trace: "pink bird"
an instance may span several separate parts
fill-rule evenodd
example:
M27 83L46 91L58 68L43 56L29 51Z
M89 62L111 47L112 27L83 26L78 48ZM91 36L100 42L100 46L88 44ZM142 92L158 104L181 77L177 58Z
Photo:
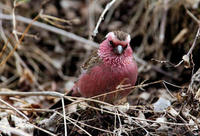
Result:
M137 78L138 71L137 70L137 65L133 57L133 52L130 46L130 39L131 41L130 35L124 32L120 31L115 31L107 33L106 38L99 46L99 48L93 52L89 58L82 67L83 71L78 80L71 91L71 95L74 96L91 97L110 92L116 90L116 87L121 84L126 84L135 85ZM107 95L100 99L106 102L112 103L117 100L121 99L129 94L131 90L124 90L117 93Z

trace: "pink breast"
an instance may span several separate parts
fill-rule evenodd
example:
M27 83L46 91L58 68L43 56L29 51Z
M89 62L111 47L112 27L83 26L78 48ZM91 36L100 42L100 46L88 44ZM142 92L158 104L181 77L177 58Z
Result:
M89 72L82 74L79 80L75 86L73 90L76 92L78 92L84 97L90 97L105 93L112 91L114 91L119 84L121 83L125 84L129 84L134 85L136 81L137 77L137 66L135 62L131 63L127 64L129 65L122 67L124 68L118 67L112 68L103 64L93 67ZM131 90L123 90L122 92L118 93L118 96L120 96L120 98L125 96L128 95ZM113 99L116 99L116 95L114 94L106 96L105 101L113 101Z

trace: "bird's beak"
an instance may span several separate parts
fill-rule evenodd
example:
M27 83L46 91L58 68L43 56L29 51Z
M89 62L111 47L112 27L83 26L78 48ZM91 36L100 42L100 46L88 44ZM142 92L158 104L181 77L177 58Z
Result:
M114 48L114 52L119 55L122 54L123 50L123 49L122 45L118 45L118 46Z

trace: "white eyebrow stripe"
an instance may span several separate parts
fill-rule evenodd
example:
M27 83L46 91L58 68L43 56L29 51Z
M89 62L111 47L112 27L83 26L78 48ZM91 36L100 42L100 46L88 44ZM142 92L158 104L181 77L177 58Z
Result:
M127 39L126 37L126 41L130 42L131 38L131 37L128 33Z
M106 39L110 34L112 38L115 38L116 37L114 33L113 32L109 32L106 36Z

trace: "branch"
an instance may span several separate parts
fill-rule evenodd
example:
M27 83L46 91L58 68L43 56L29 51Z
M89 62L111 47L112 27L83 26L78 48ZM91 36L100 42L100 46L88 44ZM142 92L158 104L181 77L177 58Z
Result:
M186 10L186 12L194 21L198 23L199 28L198 28L195 38L191 47L187 54L182 57L185 58L190 58L190 56L192 53L192 52L196 45L196 42L199 36L200 32L200 20L196 17L188 10ZM185 61L187 61L183 59L174 67L177 67L183 63ZM189 63L188 61L187 63Z
M8 103L4 101L1 99L0 98L0 102L6 105L15 111L20 115L26 119L28 122L29 120L29 118L24 114L20 111Z
M66 115L65 109L64 98L61 98L62 104L63 113L64 121L64 130L65 136L67 136L67 126L66 123L67 125L66 118L65 114Z
M200 25L199 27L196 34L195 38L191 47L187 54L182 57L185 58L190 58L190 56L192 53L192 52L196 45L196 42L199 36L200 32ZM188 61L185 59L183 59L174 67L177 67L181 65L184 61ZM187 62L187 64L188 63L190 62ZM189 59L187 60L189 61Z
M9 90L5 88L1 88L0 91L3 91L1 92L0 92L0 96L51 96L61 98L65 97L64 96L64 94L56 92L47 91L43 92L19 92L15 91L17 92L14 91L10 92L12 91L7 91Z
M54 33L62 35L74 40L82 43L96 47L98 46L98 44L92 41L86 39L82 37L72 33L66 31L52 26L50 25L45 24L37 21L34 21L32 25L46 30L49 31L53 32ZM29 24L33 21L32 20L28 18L20 16L17 15L16 18L17 21L19 21ZM10 20L14 19L12 17L12 15L4 14L0 13L0 19Z
M106 7L102 13L99 19L95 28L93 32L92 37L95 37L98 32L98 30L99 26L102 21L103 20L104 20L105 13L107 12L116 1L117 0L112 0L111 2L106 5Z

